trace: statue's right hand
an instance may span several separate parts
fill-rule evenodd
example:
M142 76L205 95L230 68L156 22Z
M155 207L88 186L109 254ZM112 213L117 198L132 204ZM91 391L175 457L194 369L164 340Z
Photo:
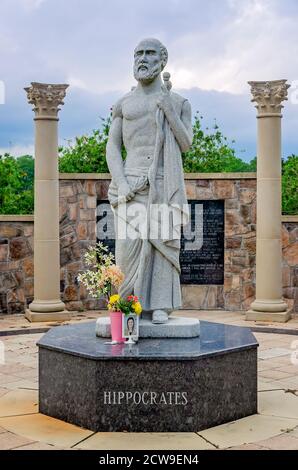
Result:
M132 198L133 194L129 185L126 180L120 182L118 188L118 197L122 197L125 198L126 201L128 201Z

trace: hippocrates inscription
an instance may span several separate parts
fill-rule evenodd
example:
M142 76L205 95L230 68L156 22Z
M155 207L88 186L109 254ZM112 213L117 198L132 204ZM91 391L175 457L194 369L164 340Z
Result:
M208 201L189 200L190 215L191 215L189 224L183 228L181 239L180 263L181 267L181 284L219 285L224 283L224 201L218 200ZM109 202L97 200L97 223L96 228L97 241L103 242L113 253L115 249L114 217Z

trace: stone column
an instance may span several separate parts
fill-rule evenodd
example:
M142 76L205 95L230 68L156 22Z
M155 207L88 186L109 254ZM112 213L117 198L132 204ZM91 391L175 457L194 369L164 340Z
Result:
M290 313L287 309L287 305L282 298L282 262L281 239L281 117L282 101L287 100L287 90L289 86L284 79L266 82L248 82L251 87L252 102L256 102L258 126L257 153L257 235L256 258L256 300L251 304L251 308L246 315L246 320L276 321L285 322L290 318Z
M58 167L58 116L59 106L64 104L63 101L68 85L52 85L33 82L30 87L26 88L29 103L33 105L33 110L35 114L35 196L34 223L34 299L25 315L30 321L48 321L69 319L70 315L60 298L60 272L59 221L59 190Z

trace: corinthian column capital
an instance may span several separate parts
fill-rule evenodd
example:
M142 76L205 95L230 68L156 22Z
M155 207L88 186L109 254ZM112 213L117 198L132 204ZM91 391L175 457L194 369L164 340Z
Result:
M35 82L32 82L30 87L24 88L27 93L28 102L33 105L33 110L35 113L35 120L41 119L58 120L58 111L61 109L58 107L64 104L63 100L66 94L67 84L47 84Z
M264 117L277 116L281 117L281 109L283 108L282 101L287 100L287 91L290 85L286 83L286 80L276 80L272 81L249 81L248 83L251 87L252 99L251 101L256 103L255 107L257 108L258 112L257 117Z

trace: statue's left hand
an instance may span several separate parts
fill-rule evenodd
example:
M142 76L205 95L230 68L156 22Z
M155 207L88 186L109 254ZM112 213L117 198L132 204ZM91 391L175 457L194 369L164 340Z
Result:
M170 96L169 92L167 90L164 85L162 85L160 94L158 97L157 102L157 106L161 109L166 113L170 112L174 110Z

